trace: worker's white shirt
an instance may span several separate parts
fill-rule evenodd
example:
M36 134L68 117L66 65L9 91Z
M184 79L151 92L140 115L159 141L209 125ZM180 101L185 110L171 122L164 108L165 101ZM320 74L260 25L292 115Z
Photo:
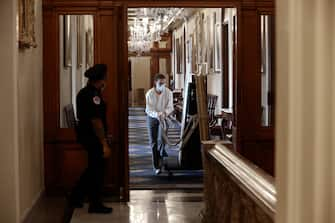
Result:
M151 88L146 94L146 114L151 117L154 118L158 118L158 113L161 112L165 112L166 115L168 115L174 111L173 102L173 95L171 90L167 88L165 88L163 92L160 94L156 93L155 89Z

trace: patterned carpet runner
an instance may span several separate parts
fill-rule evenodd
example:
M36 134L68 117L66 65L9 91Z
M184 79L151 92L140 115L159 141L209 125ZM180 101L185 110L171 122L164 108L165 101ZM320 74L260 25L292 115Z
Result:
M158 176L154 176L152 165L151 151L149 143L148 133L146 123L146 115L143 107L131 107L129 110L129 148L130 170L130 185L131 189L175 189L202 188L202 171L174 171L172 176L168 176L168 173L164 172ZM180 136L180 127L174 127L169 130L169 137L172 142L177 142ZM172 157L178 160L178 147L172 147L168 146L166 150L170 158Z

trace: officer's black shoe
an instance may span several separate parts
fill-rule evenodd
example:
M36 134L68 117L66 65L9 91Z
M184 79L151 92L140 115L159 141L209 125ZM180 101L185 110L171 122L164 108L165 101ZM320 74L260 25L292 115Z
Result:
M106 214L112 213L113 209L105 206L102 204L91 204L88 209L88 213Z

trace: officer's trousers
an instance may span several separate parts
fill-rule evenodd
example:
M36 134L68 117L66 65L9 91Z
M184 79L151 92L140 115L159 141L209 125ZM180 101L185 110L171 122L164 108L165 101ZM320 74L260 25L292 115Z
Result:
M82 143L88 153L88 165L86 169L82 175L74 188L72 195L72 199L81 202L83 201L86 195L88 195L89 201L92 204L97 204L101 203L101 196L103 187L104 177L104 170L105 166L104 163L105 161L103 157L103 147L98 139L87 139Z

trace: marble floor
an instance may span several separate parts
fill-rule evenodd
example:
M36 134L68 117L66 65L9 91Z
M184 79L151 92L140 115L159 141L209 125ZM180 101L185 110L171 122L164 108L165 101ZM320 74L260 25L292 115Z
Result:
M112 214L105 215L91 214L87 214L87 204L84 208L75 210L72 217L71 223L108 223L112 222L125 223L201 223L201 212L203 208L203 198L202 191L198 190L173 191L169 190L134 190L130 192L130 202L126 203L107 203L107 205L113 207L114 210Z

